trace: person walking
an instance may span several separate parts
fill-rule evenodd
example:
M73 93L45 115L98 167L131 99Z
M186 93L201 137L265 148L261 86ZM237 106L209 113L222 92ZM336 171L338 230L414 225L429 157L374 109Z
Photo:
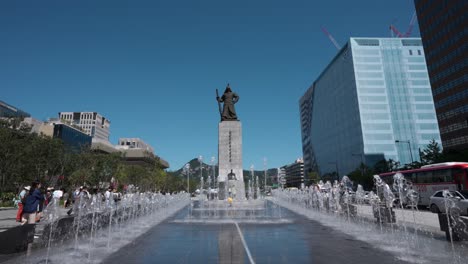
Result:
M36 213L38 209L38 205L44 200L44 196L41 192L40 190L41 184L38 182L33 182L29 191L25 199L25 202L23 206L23 215L25 219L26 219L28 224L35 224L36 222Z
M16 221L19 222L26 222L24 221L23 220L23 208L25 199L27 194L30 190L30 186L25 186L21 191L19 194L18 211L17 210Z
M72 203L73 203L71 208L67 211L67 214L70 215L74 212L73 211L77 214L80 206L80 200L81 194L83 187L82 185L81 187L77 187L75 191L73 192L72 197Z

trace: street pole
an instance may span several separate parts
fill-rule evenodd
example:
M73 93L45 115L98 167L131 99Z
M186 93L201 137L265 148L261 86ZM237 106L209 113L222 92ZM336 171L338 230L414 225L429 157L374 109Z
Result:
M198 158L200 169L200 178L201 182L203 182L202 179L203 179L202 170L202 165L203 157L200 155ZM203 186L200 186L200 190L202 193L203 187Z
M214 184L215 178L215 163L216 159L214 156L211 158L212 168L212 185L215 186ZM212 187L211 185L210 188Z
M265 181L264 188L265 196L266 194L267 178L267 159L268 158L264 157L264 175Z
M188 162L185 166L185 167L187 174L187 191L189 195L190 198L189 184L190 170L190 165Z

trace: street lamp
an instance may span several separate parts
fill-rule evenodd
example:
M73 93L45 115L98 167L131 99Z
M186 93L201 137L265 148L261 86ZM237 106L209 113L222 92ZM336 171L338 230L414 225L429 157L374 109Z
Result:
M216 159L213 155L211 158L212 172L212 182L215 187L215 169ZM211 186L210 187L211 189Z
M253 183L254 180L254 166L253 163L250 167L251 175L251 179Z
M202 169L203 156L200 155L198 158L200 169L200 179L203 184L202 178L203 180ZM203 186L200 186L201 191L203 190Z
M187 191L189 195L190 198L189 184L190 170L190 165L188 162L184 167L185 170L187 174Z
M409 150L411 159L411 162L414 163L413 157L412 153L410 140L395 140L395 143L407 143L408 145Z
M264 189L265 194L266 194L267 178L267 159L268 158L264 157L264 176L265 180Z

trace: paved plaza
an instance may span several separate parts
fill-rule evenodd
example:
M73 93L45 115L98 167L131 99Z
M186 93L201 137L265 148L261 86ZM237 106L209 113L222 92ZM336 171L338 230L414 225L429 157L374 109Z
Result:
M9 208L1 208L0 211L0 232L2 232L8 229L19 225L18 221L17 223L16 221L16 217L17 209L12 207L7 207Z

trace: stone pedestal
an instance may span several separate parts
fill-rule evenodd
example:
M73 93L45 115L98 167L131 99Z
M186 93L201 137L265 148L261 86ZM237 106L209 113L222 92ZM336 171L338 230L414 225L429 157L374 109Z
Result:
M227 195L226 194L226 182L224 181L218 181L218 199L221 200L225 200Z
M218 182L227 189L226 196L231 193L235 193L235 200L245 200L245 190L243 177L242 154L242 126L240 121L223 121L219 123L218 151L219 171ZM224 195L220 195L220 199L226 198ZM219 191L221 193L221 187Z

